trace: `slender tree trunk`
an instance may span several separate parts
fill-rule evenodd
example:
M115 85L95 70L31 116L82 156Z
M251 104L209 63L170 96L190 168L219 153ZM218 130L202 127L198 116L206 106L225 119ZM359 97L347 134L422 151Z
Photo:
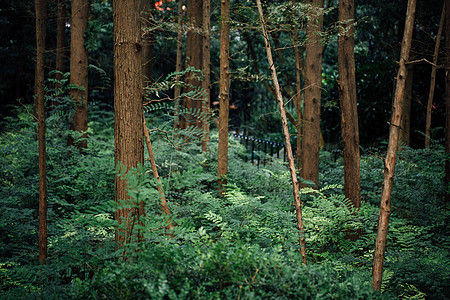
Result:
M219 130L218 153L218 166L219 188L219 193L224 195L226 182L228 181L223 177L227 175L228 163L228 130L229 108L229 88L230 84L229 57L229 46L230 24L230 0L221 0L221 19L220 24L221 28L220 37L220 74L219 101L220 105L219 112Z
M202 12L203 4L203 0L187 0L188 18L188 29L186 49L186 67L193 67L198 70L202 70L203 54L202 52L203 48L202 44L203 40L202 30L203 28L203 16ZM202 101L196 97L186 97L183 102L183 107L189 110L189 116L182 118L181 128L186 128L189 126L194 125L198 127L202 127L200 120L195 113L193 115L193 110L201 111L202 107ZM200 76L198 72L189 72L185 74L187 86L186 92L194 91L199 87L201 87Z
M450 5L446 5L446 17L445 42L445 57L446 79L445 89L446 103L446 112L445 135L445 150L448 156L450 153ZM445 165L445 182L447 190L445 197L446 204L450 203L450 193L448 188L450 184L450 160L447 158Z
M202 112L204 120L202 122L203 131L202 142L202 151L207 151L208 147L210 127L209 117L210 103L210 32L211 28L210 23L210 0L203 0L203 62L202 62L204 78L202 82L202 86L203 92L205 96L202 105Z
M303 222L302 218L301 203L298 180L296 173L295 162L290 141L290 136L288 126L287 118L281 91L273 59L268 33L267 33L261 4L261 0L257 0L257 4L265 45L269 65L276 94L276 99L279 107L282 124L288 159L290 173L293 186L294 202L297 220L297 225L300 235L299 241L303 264L306 264L305 240Z
M170 215L170 212L162 185L157 168L155 159L149 134L149 132L146 124L145 117L143 119L143 126L144 134L146 141L147 150L148 152L152 170L152 173L154 177L157 181L158 182L157 189L160 195L161 204L161 208L164 214L166 215ZM174 229L169 217L167 229Z
M57 13L57 35L56 58L56 64L55 68L57 72L55 76L56 81L55 86L55 93L60 94L59 90L60 88L60 84L64 70L65 46L65 33L66 11L66 0L58 0ZM54 105L58 105L55 102Z
M119 164L128 169L143 163L143 124L142 87L142 44L141 39L140 0L113 0L114 14L114 85L115 161L116 166ZM127 182L122 178L115 176L115 200L120 204L115 216L119 223L119 228L116 232L116 241L119 247L124 246L129 239L133 223L139 216L137 209L127 208L122 208L121 200L137 206L128 195L126 190Z
M404 97L402 113L401 122L401 128L399 134L399 140L401 144L399 147L400 152L402 150L401 145L410 146L410 138L411 116L411 108L413 93L414 64L408 64L407 67L407 76L406 80Z
M354 13L355 9L354 0L339 0L339 18L340 24L339 28L338 47L339 85L340 98L342 135L343 147L344 168L345 196L351 200L354 207L360 209L360 162L359 139L356 84L354 48Z
M35 86L35 90L37 109L38 130L39 152L39 239L38 243L39 251L39 258L40 264L46 264L47 256L47 199L46 166L45 116L44 87L44 61L46 30L46 0L35 0L36 26L36 53Z
M84 35L87 28L87 24L89 13L89 0L72 0L72 4L71 41L70 68L70 83L78 87L71 90L71 96L76 102L76 109L75 114L72 120L71 129L75 131L83 132L87 131L87 112L88 90L88 55L87 50L84 44L85 42ZM80 149L87 147L87 132L83 135L84 140L77 145ZM69 145L74 143L73 139L69 139Z
M155 35L152 27L155 25L152 19L151 11L154 10L155 0L142 0L142 4L143 20L144 27L151 27L144 31L143 38L143 49L142 53L143 63L143 87L147 86L147 83L152 80L152 72L154 57L154 51Z
M321 91L322 67L322 61L323 47L321 44L321 35L323 28L323 12L324 0L307 0L306 3L310 4L309 15L306 32L307 38L305 57L305 85L304 124L301 156L302 166L301 175L303 179L312 180L315 184L317 189L318 185L319 150L320 136L320 113Z
M178 10L177 33L177 43L176 66L176 71L177 73L181 72L182 68L182 57L183 35L183 0L178 0ZM180 107L180 103L181 85L177 84L174 91L175 106L174 121L174 128L180 128L180 118L179 111ZM176 75L175 79L176 79L177 83L180 79L180 75Z
M436 74L436 67L438 60L440 42L444 25L446 6L444 1L438 32L436 37L435 50L434 48L433 63L432 68L429 95L427 105L426 119L425 142L425 148L429 148L431 141L431 123L432 107L434 95L435 88Z
M382 193L379 216L378 228L374 254L372 275L373 279L372 284L373 288L377 290L381 290L382 275L387 233L390 214L390 208L391 196L393 185L394 174L401 121L402 111L402 104L404 97L407 74L407 70L406 63L408 62L411 47L416 5L416 0L408 0L408 5L403 39L402 44L399 70L398 70L396 87L390 127L388 148L384 165L384 175Z

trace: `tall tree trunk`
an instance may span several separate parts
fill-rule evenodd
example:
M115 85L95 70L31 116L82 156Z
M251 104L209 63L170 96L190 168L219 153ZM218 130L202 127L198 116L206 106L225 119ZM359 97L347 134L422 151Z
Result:
M290 173L293 186L294 202L297 220L297 226L300 234L299 241L303 264L306 264L305 240L303 222L302 218L301 203L298 180L296 173L295 162L290 141L290 137L285 107L274 63L268 34L266 28L261 4L261 0L257 0L257 4L265 45L269 65L276 94L276 99L279 107L282 124L284 138L286 146Z
M361 204L360 201L360 161L359 138L356 85L355 70L354 45L354 15L355 9L354 0L339 0L339 20L340 24L339 28L338 47L339 86L340 98L342 137L343 145L345 196L351 200L354 207L359 209Z
M434 48L433 63L432 68L429 95L427 105L426 119L425 142L425 148L429 148L431 141L431 121L432 107L434 95L435 88L436 74L436 67L438 60L440 42L444 25L446 6L444 1L438 32L436 37L435 50Z
M220 37L220 67L219 108L219 130L218 153L218 166L219 188L219 193L221 194L225 193L226 178L223 177L227 175L228 163L228 130L229 108L229 88L230 84L229 57L229 46L230 24L230 0L221 0L221 19L220 24L221 28Z
M448 156L450 153L450 5L446 5L446 16L445 41L445 57L446 79L445 89L446 103L446 112L445 135L445 150ZM447 204L450 203L450 193L448 188L450 184L450 160L447 158L445 165L445 182L447 191L445 195L445 200Z
M71 90L71 96L76 102L76 110L72 120L71 129L75 131L83 132L87 132L87 112L88 90L88 54L85 45L84 35L87 28L87 24L89 13L89 0L72 0L72 5L71 40L70 69L70 83L78 87ZM87 133L83 134L83 140L76 146L81 149L87 147ZM73 144L74 140L70 138L69 143Z
M115 162L116 166L119 164L128 169L143 163L143 124L142 87L142 47L140 23L140 0L113 0L114 14L114 86ZM139 217L137 209L121 207L121 199L137 206L128 195L126 190L127 182L122 178L115 176L115 200L120 204L115 216L119 223L120 229L116 230L116 241L119 247L123 246L130 237L129 235L132 229L133 222Z
M202 82L202 86L203 92L205 96L202 102L202 119L204 119L202 123L203 130L202 143L202 151L207 151L208 149L210 126L209 109L210 111L210 32L211 28L210 23L210 0L203 0L203 60L202 65L204 78Z
M390 208L391 196L393 185L394 174L401 121L402 111L402 104L404 97L407 74L407 70L406 63L408 62L411 47L416 5L416 0L408 0L408 5L400 58L400 64L397 76L397 81L391 121L390 127L388 149L384 163L384 175L382 193L379 216L378 228L374 254L372 275L373 279L372 284L373 288L377 290L381 289L383 266L388 226L390 214Z
M398 149L401 150L401 145L410 146L410 139L411 133L410 135L411 121L411 108L413 93L414 64L408 64L407 67L407 76L406 80L404 97L402 113L401 122L401 128L399 134L399 141L401 144Z
M150 27L149 30L144 30L143 41L143 52L142 56L143 60L143 87L147 86L147 82L151 81L152 77L152 72L154 57L154 49L155 37L154 32L152 27L155 26L152 17L151 11L154 10L155 0L142 0L142 4L143 20L144 27Z
M36 26L36 58L35 81L35 90L37 109L38 130L39 152L39 237L38 245L39 249L39 260L41 264L46 264L47 256L47 199L46 166L45 115L44 88L44 61L46 30L46 0L35 0Z
M187 0L188 18L188 29L186 49L186 67L193 67L198 70L202 70L203 54L202 52L203 48L202 44L203 38L202 32L203 24L203 16L202 12L203 6L203 0ZM201 111L202 107L202 102L196 97L186 97L183 102L184 107L189 110L189 116L182 118L181 128L186 128L189 126L194 125L198 127L201 127L200 119L193 112L193 110ZM185 74L187 86L185 91L187 92L193 91L202 86L201 85L199 73L195 72L189 72Z
M65 46L65 34L66 12L66 0L58 0L57 13L57 34L56 57L56 64L55 68L57 72L55 76L56 81L55 86L55 93L59 95L60 84L64 70ZM54 103L55 106L58 103Z
M318 185L319 151L320 133L320 113L321 91L322 67L322 61L323 47L321 44L321 35L323 28L323 12L324 0L307 0L306 3L310 4L309 15L306 32L307 38L305 57L305 88L304 119L304 124L301 156L302 166L301 175L303 179L312 180L315 184L317 189Z
M180 75L178 74L182 69L182 55L183 35L184 31L183 30L183 0L178 0L178 9L177 32L177 41L176 64L176 70L177 74L175 78L177 82L180 80ZM179 113L180 109L180 103L181 85L177 84L174 91L175 110L174 117L174 128L180 128L180 117Z

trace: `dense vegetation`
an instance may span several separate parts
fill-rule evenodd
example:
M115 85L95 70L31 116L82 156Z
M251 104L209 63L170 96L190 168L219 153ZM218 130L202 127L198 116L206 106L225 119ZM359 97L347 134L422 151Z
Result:
M154 148L175 225L173 237L164 231L167 218L161 215L158 194L147 163L141 169L143 175L129 175L129 194L146 202L146 216L143 221L145 242L127 244L128 261L121 260L124 249L115 251L113 214L114 210L113 119L109 107L91 105L89 147L85 156L66 144L68 132L61 123L61 113L54 111L48 117L49 258L47 266L39 266L37 259L37 156L36 125L27 107L17 107L15 116L8 119L0 138L1 208L0 226L2 260L0 269L1 297L15 299L20 297L57 298L106 298L111 299L160 298L241 298L245 299L270 298L362 299L383 298L446 299L450 272L447 229L448 212L443 201L444 187L442 183L444 151L439 144L428 150L404 149L400 155L393 198L393 213L390 225L382 296L369 286L373 247L376 231L382 175L381 149L367 149L361 163L363 202L360 215L356 218L342 192L342 159L333 152L321 151L321 186L319 190L303 189L304 211L308 265L301 265L289 174L284 161L270 158L270 164L258 167L247 161L245 148L236 140L230 139L229 183L226 198L218 197L216 181L216 134L212 136L211 151L203 154L195 143L182 147L177 152L166 136L153 131ZM171 117L167 113L154 110L153 124L164 130L164 121ZM346 238L347 233L359 229L363 234L354 242Z

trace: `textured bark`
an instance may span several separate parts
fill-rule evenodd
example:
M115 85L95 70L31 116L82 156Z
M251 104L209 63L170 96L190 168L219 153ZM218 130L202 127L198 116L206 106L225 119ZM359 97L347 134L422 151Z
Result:
M446 107L446 112L445 135L445 150L448 156L450 154L450 5L446 5L446 16L445 41L445 57L446 79L445 87ZM445 200L447 204L450 203L450 193L448 188L450 184L450 161L448 158L445 164L445 183L447 188L447 192L445 195Z
M71 38L70 71L70 83L79 86L71 90L71 96L76 102L76 109L75 114L72 120L71 129L75 131L83 132L87 132L87 112L88 90L88 54L85 45L84 35L87 28L87 24L89 13L89 0L72 0L72 7ZM87 148L87 141L83 140L76 146L80 148ZM74 143L73 139L69 139L70 144ZM83 134L83 138L87 138L87 133Z
M64 72L65 45L65 33L66 11L66 7L65 9L66 1L64 0L58 0L57 13L57 28L56 63L55 68L57 72L55 76L56 81L55 86L56 93L59 94L60 84L61 79L62 81L62 76Z
M344 167L344 184L346 197L350 199L355 208L360 208L360 162L359 139L356 84L354 49L354 15L355 9L354 0L339 0L339 22L340 20L338 44L339 91L340 93L341 119Z
M406 83L407 71L406 63L408 62L411 47L415 13L416 4L416 0L408 0L408 6L406 15L406 19L402 44L399 68L397 76L397 81L394 102L392 110L392 118L390 126L388 149L384 163L384 175L377 234L374 255L372 274L372 285L374 289L379 290L381 289L383 266L388 226L390 214L391 195L393 186L394 174L401 121L402 111L402 104L404 97Z
M300 234L299 241L303 264L306 264L305 238L304 231L301 206L302 206L300 196L298 180L296 173L295 162L290 141L290 137L285 107L274 63L268 34L266 28L261 4L261 0L257 0L257 5L264 39L268 62L269 65L276 94L276 99L279 107L282 124L283 132L287 153L290 173L293 186L294 202L297 220L297 226Z
M427 105L426 119L425 140L425 148L429 148L431 141L431 123L432 107L434 95L435 88L436 74L436 64L437 66L441 38L444 25L446 5L444 0L438 32L436 37L435 50L434 48L433 63L432 68L429 95Z
M188 18L188 29L186 49L186 67L193 67L198 70L202 70L203 54L202 52L203 48L202 44L203 40L203 13L202 15L203 4L203 0L187 0ZM200 76L198 72L188 72L185 76L185 80L188 86L186 88L186 92L193 91L200 87L201 87ZM191 97L187 97L183 99L183 107L191 111L194 109L201 111L202 107L202 101ZM192 125L202 127L200 120L195 116L189 115L181 119L181 127L185 128Z
M183 4L183 0L178 0L178 9L177 32L177 42L176 65L176 71L177 73L181 72L182 68L182 57L183 35L184 31L183 30L183 9L182 11ZM177 84L174 91L175 106L174 121L174 128L180 128L180 118L179 114L180 102L181 87ZM180 80L180 75L176 75L175 79L178 81Z
M46 166L45 115L44 88L44 61L46 30L46 0L35 0L36 26L36 58L35 81L35 90L37 111L38 129L39 153L39 230L39 238L38 242L39 252L39 258L40 264L46 264L47 256L47 199Z
M208 147L210 128L210 120L209 116L210 104L210 33L211 28L210 23L210 0L203 0L203 60L202 65L204 78L202 82L202 89L205 96L202 103L202 112L204 120L202 123L203 132L202 141L202 151L207 151Z
M152 170L153 177L157 179L158 184L157 189L160 195L161 204L161 208L164 214L169 215L170 215L170 212L162 185L157 168L155 159L149 134L145 119L145 116L143 119L143 126L144 134L146 141L147 150L148 152ZM167 222L168 224L167 228L169 229L173 229L173 226L169 218Z
M218 153L218 166L219 188L219 193L222 194L225 192L226 178L223 177L227 175L228 161L228 134L229 104L229 88L230 84L229 57L229 46L230 24L230 0L221 0L221 17L220 48L220 69L219 106L220 104L219 113L219 130Z
M411 110L413 86L414 68L414 64L409 64L407 67L407 76L406 80L404 97L402 113L401 122L401 128L399 134L399 140L400 144L399 148L400 152L402 150L401 146L404 145L408 147L410 146L410 138L411 116Z
M145 87L152 79L152 71L154 60L154 52L155 36L153 31L151 27L155 26L155 25L151 18L151 11L154 10L155 0L142 0L142 4L143 20L144 27L149 29L144 31L143 40L143 52L142 56L143 72L143 86Z
M143 125L142 88L142 49L140 23L140 0L129 0L125 1L113 0L114 14L114 86L115 160L117 166L120 162L124 168L136 167L143 162ZM126 190L127 183L125 179L115 176L115 200L120 204L115 216L121 226L116 232L116 241L119 247L123 246L129 240L133 224L139 216L138 208L121 208L120 199L137 206L129 197Z
M323 47L321 44L321 35L323 28L323 13L322 9L324 4L324 0L307 0L306 3L310 4L309 13L310 17L308 18L306 31L307 39L305 57L305 84L304 121L303 136L301 156L302 165L301 174L302 178L306 180L312 180L315 184L317 189L318 185L319 151L320 135L320 113L321 91L322 67L322 61Z

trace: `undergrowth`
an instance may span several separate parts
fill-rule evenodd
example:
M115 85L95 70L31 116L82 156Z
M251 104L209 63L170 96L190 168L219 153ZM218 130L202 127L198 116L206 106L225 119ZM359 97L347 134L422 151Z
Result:
M211 132L210 152L202 153L198 142L184 143L170 131L170 118L163 114L157 115L150 124L161 130L150 132L157 163L175 227L171 235L165 230L167 217L161 214L159 197L148 160L129 176L129 195L146 203L146 216L141 218L144 242L131 241L126 245L127 261L122 260L124 249L115 249L114 235L117 224L113 217L116 206L114 202L113 119L110 108L93 105L90 110L87 154L81 154L74 148L67 146L67 136L72 133L49 116L47 135L49 226L49 257L47 266L38 266L37 234L38 178L36 125L25 107L18 107L16 117L7 119L0 137L0 205L3 211L0 217L0 297L10 299L24 298L117 299L376 299L381 298L446 299L449 279L448 238L447 232L448 210L442 199L445 191L442 183L445 152L438 144L429 150L404 149L400 154L396 170L395 187L392 198L393 209L388 236L382 294L373 291L370 285L371 265L377 224L382 175L382 161L377 155L366 155L361 159L362 206L359 213L352 209L342 190L342 159L326 151L321 152L320 190L302 189L302 196L308 266L301 265L290 176L285 163L275 158L262 168L245 161L245 147L230 137L228 186L225 197L219 197L216 184L217 164L217 133ZM348 231L360 231L361 235L355 242L345 238Z

